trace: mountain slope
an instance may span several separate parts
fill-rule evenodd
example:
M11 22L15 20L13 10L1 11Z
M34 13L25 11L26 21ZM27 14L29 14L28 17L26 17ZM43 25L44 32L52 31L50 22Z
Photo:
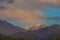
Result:
M20 32L23 32L25 30L23 28L17 27L5 21L0 20L0 33L7 35L9 35Z
M31 30L29 31L16 34L15 35L15 36L20 37L31 37L36 39L37 40L44 40L48 38L51 38L56 36L60 36L60 25L55 25L57 24L50 26L49 27L41 28L37 30Z

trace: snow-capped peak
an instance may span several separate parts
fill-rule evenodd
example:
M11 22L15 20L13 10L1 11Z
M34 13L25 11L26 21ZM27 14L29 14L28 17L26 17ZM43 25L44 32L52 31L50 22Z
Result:
M23 27L24 29L29 30L36 30L41 28L48 27L46 25L42 24L35 24L32 26L27 26Z
M41 28L48 27L46 25L42 24L34 24L31 28L31 30L36 30Z

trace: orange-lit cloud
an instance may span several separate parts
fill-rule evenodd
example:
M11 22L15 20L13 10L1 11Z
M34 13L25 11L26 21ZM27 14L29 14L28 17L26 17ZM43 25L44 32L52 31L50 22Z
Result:
M43 13L39 13L36 11L31 11L21 10L17 9L12 6L9 6L11 7L5 10L1 11L2 17L0 18L3 18L7 20L13 20L23 22L30 22L39 20L39 18L43 18L43 16L38 14L42 14Z
M52 2L54 4L58 4L56 1L58 0L15 0L15 2L11 4L5 3L7 2L1 3L8 8L4 9L6 10L0 10L0 14L2 15L0 18L3 19L10 20L14 20L20 22L28 22L29 23L35 21L33 22L37 21L36 22L41 19L45 19L45 16L44 18L43 13L42 13L38 11L43 10L47 7L41 5L40 2L45 3L51 2L50 3ZM41 15L41 14L42 14L42 15Z
M37 4L40 4L36 1L32 0L24 0L26 1L22 0L15 0L15 2L11 4L5 3L7 2L1 3L8 8L4 9L6 10L2 10L0 11L1 13L0 14L3 16L0 17L1 19L10 20L10 21L13 20L20 22L24 22L22 23L27 22L28 23L37 21L38 20L41 18L43 18L43 16L39 14L43 14L40 12L40 6ZM39 11L39 12L38 13L38 11Z

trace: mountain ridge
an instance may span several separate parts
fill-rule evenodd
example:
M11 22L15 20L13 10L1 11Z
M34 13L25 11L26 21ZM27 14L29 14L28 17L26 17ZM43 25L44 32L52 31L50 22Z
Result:
M26 30L20 27L16 26L15 26L11 24L6 21L4 21L0 20L0 33L7 35L11 35L16 33L25 31Z
M60 36L60 25L55 24L55 25L50 26L43 28L41 28L37 30L31 30L24 32L15 34L15 36L20 37L24 37L35 38L37 40L44 40L48 38L51 38L56 36Z

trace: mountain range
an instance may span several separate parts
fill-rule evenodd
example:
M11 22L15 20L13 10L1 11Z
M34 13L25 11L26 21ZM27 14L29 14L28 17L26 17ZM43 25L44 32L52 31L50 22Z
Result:
M47 40L48 38L57 37L55 36L60 36L60 25L54 24L56 25L48 26L50 27L41 28L37 30L31 30L24 32L15 34L14 36L21 37L34 38L37 40L45 40L46 39Z
M60 25L56 24L49 26L47 26L43 24L34 24L31 28L30 26L28 30L24 29L26 28L20 28L22 27L15 26L6 21L4 21L0 20L0 34L1 34L8 36L18 37L22 38L26 37L27 38L35 38L35 40L46 40L53 37L60 36ZM35 31L35 29L36 29L36 30ZM3 35L1 35L1 36L2 36Z

